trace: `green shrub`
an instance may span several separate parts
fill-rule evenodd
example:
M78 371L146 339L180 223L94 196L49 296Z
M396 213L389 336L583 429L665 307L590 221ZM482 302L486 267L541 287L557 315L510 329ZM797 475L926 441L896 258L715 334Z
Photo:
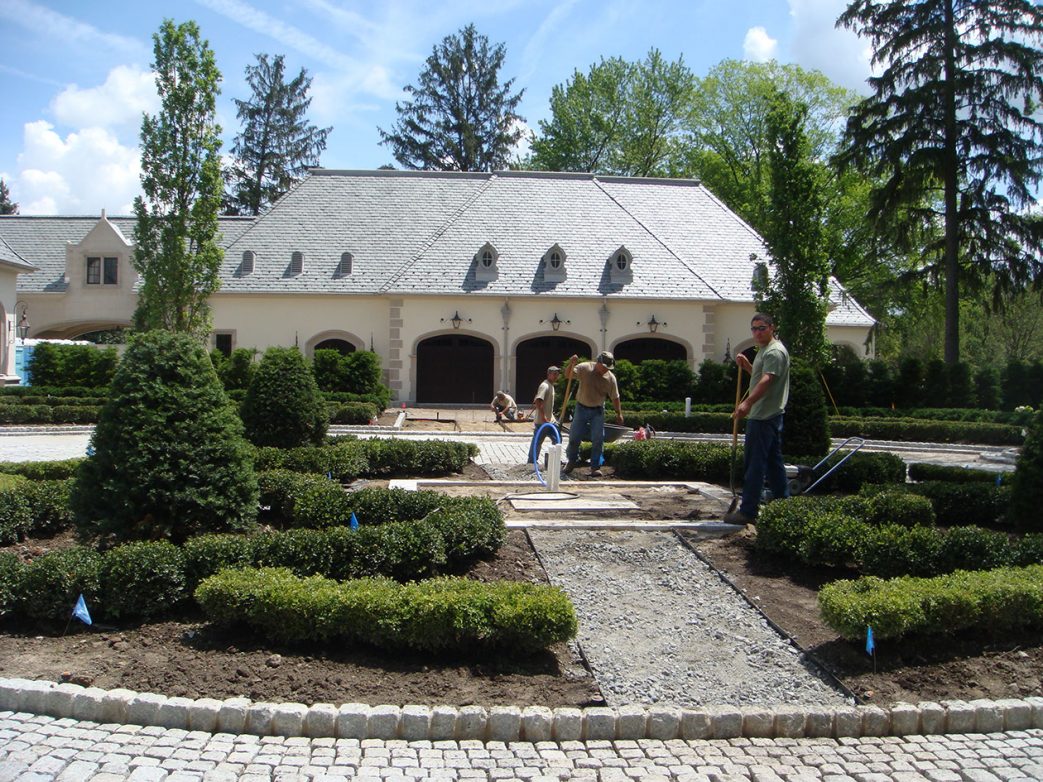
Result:
M331 402L329 406L329 417L330 423L346 425L364 425L369 423L372 419L377 418L380 412L376 404L365 402Z
M35 346L29 359L27 369L34 386L79 386L93 388L108 386L117 367L118 357L115 347L102 349L87 345L65 345L42 342Z
M886 581L873 577L831 583L821 589L818 598L822 616L829 626L849 640L861 640L870 625L877 640L895 639L910 635L947 635L967 629L986 631L1013 629L1038 629L1043 627L1043 566L1037 565L1023 568L1004 568L975 572L961 571L930 579L906 577Z
M874 525L895 524L905 527L922 526L935 526L936 516L933 505L927 497L911 494L902 487L884 485L879 492L865 498L866 504L861 516L866 522Z
M988 470L946 465L923 463L911 463L908 469L909 478L913 481L943 481L955 483L988 483L996 485L1009 482L1012 473L1002 473Z
M295 498L292 518L294 527L313 528L321 528L337 526L346 526L349 522L351 514L351 502L348 495L339 483L327 480L313 482L302 488Z
M284 469L272 469L258 472L260 516L267 523L289 522L294 519L296 502L300 495L308 488L315 485L334 485L323 475L296 472Z
M574 637L578 627L575 613L567 597L557 588L520 582L488 584L467 579L438 579L404 586L376 578L339 583L318 577L298 579L285 570L225 571L202 582L194 596L211 621L224 624L247 622L277 642L310 643L340 640L429 653L493 650L514 654L529 654Z
M63 460L32 462L0 462L0 473L23 476L32 480L60 480L74 477L77 471L84 460L82 457Z
M936 572L945 573L960 569L973 570L984 570L1013 565L1017 557L1017 549L1011 545L1007 536L974 526L952 527L943 536L937 557L938 565Z
M1009 515L1015 526L1022 531L1043 531L1042 511L1043 507L1043 410L1035 413L1028 427L1028 433L1018 458L1010 495Z
M103 556L99 570L100 588L98 604L101 614L110 619L152 619L168 612L187 595L186 588L185 556L181 549L166 541L129 543L109 550Z
M970 443L1000 445L1020 445L1024 439L1020 426L1003 424L891 418L849 417L832 417L829 422L833 437L861 436L874 439L899 441L953 443Z
M476 455L476 448L473 444L435 440L416 441L393 438L374 438L359 442L369 464L366 474L373 476L408 475L436 475L462 471L472 456Z
M943 535L939 530L929 527L906 527L890 524L869 528L860 542L858 569L862 573L883 577L891 577L908 575L931 576L940 572L939 555L943 541Z
M209 534L194 537L186 541L182 549L185 563L186 592L190 594L202 580L226 568L240 568L252 565L254 556L252 536L233 534Z
M116 540L165 539L180 542L197 533L248 529L254 522L257 505L257 485L252 466L252 451L242 437L242 425L226 397L203 346L191 336L157 331L133 336L112 384L111 396L90 442L95 453L80 465L71 500L78 527L84 534L110 536Z
M49 536L73 527L73 516L70 504L70 500L73 483L72 479L64 480L49 480L27 481L17 489L23 494L30 511L30 533L39 536Z
M830 425L828 421L825 398L820 381L811 367L796 357L791 363L789 400L786 407L782 440L783 453L788 456L797 454L822 457L830 450Z
M1000 521L1007 509L1010 495L1009 487L977 483L956 483L941 481L925 481L908 485L908 491L928 498L934 507L938 523L945 526L953 526L975 524L991 524Z
M18 588L24 567L16 555L10 552L0 552L0 618L14 610L17 598Z
M856 562L863 545L864 539L871 533L872 527L857 518L841 513L818 512L809 514L804 521L798 552L801 561L807 564L817 566L846 567Z
M328 411L316 385L314 377L297 348L270 347L266 350L253 376L240 410L248 439L256 445L288 448L321 443L325 435L328 422Z
M255 350L244 348L235 348L227 359L221 363L218 374L226 391L244 391L249 388L256 366L254 362Z
M721 483L728 482L732 450L727 446L718 444L654 439L654 440L617 442L612 454L612 464L618 477L634 479L673 480L694 480Z
M28 534L32 526L32 511L30 507L23 488L29 481L21 480L16 484L4 490L0 490L0 545L6 545L22 539Z
M99 577L102 555L83 546L49 552L27 564L22 572L18 590L17 604L21 612L35 620L48 623L63 622L71 616L73 607L79 595L83 594L88 603L92 605L99 591Z

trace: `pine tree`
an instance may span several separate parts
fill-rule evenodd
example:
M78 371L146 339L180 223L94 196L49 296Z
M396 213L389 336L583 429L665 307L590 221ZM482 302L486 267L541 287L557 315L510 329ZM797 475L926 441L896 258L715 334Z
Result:
M952 364L959 360L959 305L961 284L974 290L992 281L994 299L1032 283L1043 287L1043 228L1025 212L1043 176L1043 122L1037 110L1043 91L1043 10L1032 0L853 0L837 22L872 40L875 64L884 71L868 81L874 93L855 107L849 119L839 163L858 167L881 182L873 191L871 217L882 235L897 235L910 247L919 245L927 261L921 272L930 279L945 278L945 361ZM934 228L939 222L945 226L940 236Z
M216 124L215 104L221 78L212 52L193 21L176 26L167 19L153 37L157 88L162 104L158 115L143 117L141 135L143 197L137 197L134 204L136 248L133 261L142 278L134 320L138 330L160 329L204 335L210 331L209 295L219 287L219 268L224 254L218 243L218 217L222 193L220 158L220 127Z
M502 43L491 46L487 37L479 34L472 23L456 34L445 37L428 58L419 78L419 86L407 85L404 89L413 99L396 105L398 120L390 133L378 128L383 144L390 146L397 162L405 168L425 170L489 171L505 168L509 162L512 149L524 133L518 124L524 120L515 112L525 90L511 94L514 78L500 84L498 75L507 51Z
M18 214L18 203L12 202L10 198L10 193L5 181L0 177L0 215L7 215Z
M226 214L258 215L294 186L304 175L308 168L317 167L332 128L318 129L304 117L311 103L308 91L312 82L304 68L289 82L285 81L284 57L280 55L269 61L268 54L258 54L256 65L245 67L246 79L252 91L250 99L245 101L236 99L237 115L243 125L232 146L234 161L225 174L229 192L226 196Z

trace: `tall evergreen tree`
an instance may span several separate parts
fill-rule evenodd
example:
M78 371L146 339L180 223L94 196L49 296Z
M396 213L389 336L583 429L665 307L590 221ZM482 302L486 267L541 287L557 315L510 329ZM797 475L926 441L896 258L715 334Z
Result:
M9 190L4 180L0 177L0 215L10 215L18 213L18 204L11 201Z
M390 146L397 162L405 168L427 170L485 171L505 168L509 162L512 148L522 137L521 117L515 112L525 90L512 94L513 79L500 83L499 74L506 52L502 43L491 46L487 37L479 34L472 23L434 47L419 78L419 86L407 85L404 89L413 99L396 105L398 119L390 133L378 127L383 144Z
M256 215L264 211L303 177L307 169L317 166L332 128L319 129L309 122L305 115L311 102L308 92L312 80L303 67L292 81L286 82L283 56L279 55L270 60L268 54L258 54L256 65L248 65L245 70L247 82L252 90L250 100L234 100L242 127L233 144L232 151L234 161L225 174L229 190L226 197L226 213Z
M219 287L218 271L224 254L218 243L218 217L222 195L219 127L215 120L215 105L221 77L208 43L200 38L198 26L192 21L177 25L166 19L153 37L156 79L161 106L158 116L144 115L141 130L143 196L134 201L136 246L133 263L143 279L134 320L138 330L158 329L204 335L210 331L209 295Z
M768 158L770 199L764 231L764 238L771 252L776 272L766 289L765 308L776 317L780 334L792 354L799 356L813 367L821 367L828 358L825 324L830 267L823 240L823 200L820 169L811 158L809 141L805 128L808 110L806 105L795 102L780 91L775 94L767 119Z
M882 183L874 189L870 215L880 231L900 236L909 247L919 246L926 260L921 271L931 279L945 278L945 361L958 362L960 284L978 289L992 279L994 297L1021 289L1031 282L1043 288L1043 228L1024 212L1043 176L1043 124L1037 109L1043 93L1043 11L1031 0L853 0L837 22L872 40L875 64L884 71L868 81L874 93L855 107L849 118L839 162L860 167ZM945 228L940 237L934 228L940 221Z

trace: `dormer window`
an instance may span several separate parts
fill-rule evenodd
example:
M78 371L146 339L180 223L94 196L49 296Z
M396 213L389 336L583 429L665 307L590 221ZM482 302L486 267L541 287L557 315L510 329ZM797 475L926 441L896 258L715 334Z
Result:
M543 257L544 267L544 276L547 281L564 281L566 276L565 269L566 254L558 244L554 244Z
M341 277L350 276L352 272L352 255L348 252L344 252L341 256L339 264L335 272L335 277Z
M91 285L118 285L118 257L86 257L86 284Z
M613 253L610 262L610 277L612 282L629 282L632 278L632 263L633 259L629 250L622 246Z
M289 269L289 276L299 276L303 271L303 253L295 250L292 254Z
M252 251L243 251L239 274L241 276L246 276L252 274L254 269L255 253Z
M491 281L496 279L498 275L497 262L498 264L498 253L495 247L491 243L487 243L476 253L476 279L480 281Z

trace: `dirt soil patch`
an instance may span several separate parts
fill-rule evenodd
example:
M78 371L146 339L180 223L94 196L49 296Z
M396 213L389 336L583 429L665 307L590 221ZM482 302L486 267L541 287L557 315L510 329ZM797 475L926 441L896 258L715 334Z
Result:
M295 648L272 645L243 631L217 631L196 615L188 613L177 620L137 627L110 629L73 624L67 634L42 635L6 620L0 621L0 676L73 681L108 688L118 687L190 697L245 697L267 701L391 704L532 704L581 706L602 703L601 695L575 646L561 645L538 657L522 660L481 656L463 660L392 654L368 648L326 647ZM752 529L743 534L706 540L694 532L683 531L700 553L787 634L864 701L883 705L903 701L1043 696L1043 633L999 637L986 634L877 643L876 666L861 644L844 642L819 619L815 593L823 583L852 574L763 561L752 549ZM614 484L610 475L597 484L642 503L643 518L711 518L721 513L712 501L680 491L642 492ZM546 582L546 576L523 531L510 530L507 543L494 558L472 567L469 576L483 580L508 579ZM71 535L55 540L28 541L7 548L25 556L37 556L53 547L71 544ZM472 465L461 478L475 480L486 474Z

